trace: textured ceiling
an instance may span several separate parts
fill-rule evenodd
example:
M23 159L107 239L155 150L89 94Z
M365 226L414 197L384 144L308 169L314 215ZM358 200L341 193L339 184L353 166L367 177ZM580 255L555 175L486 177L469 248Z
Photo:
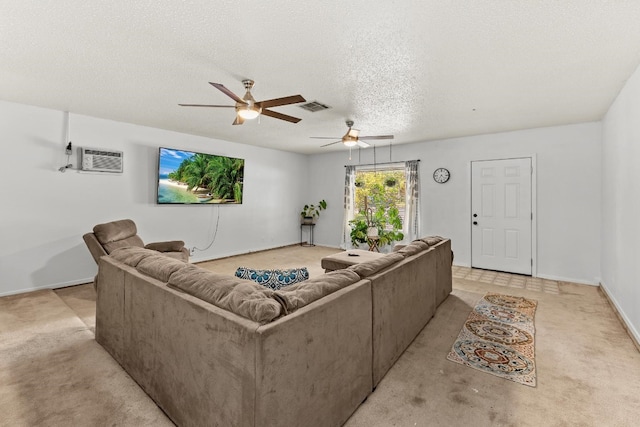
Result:
M561 0L385 1L360 0L311 2L288 0L257 1L237 0L208 1L136 0L99 2L82 0L0 0L0 99L237 142L303 153L344 149L341 144L319 149L323 142L309 136L341 136L346 132L345 119L352 119L362 135L395 134L394 144L599 120L640 62L640 1ZM273 109L303 119L296 125L268 117L233 127L234 110L178 107L177 103L234 104L231 100L206 82L219 82L242 97L244 77L256 80L252 95L259 100L298 94L333 107L313 114L293 105Z

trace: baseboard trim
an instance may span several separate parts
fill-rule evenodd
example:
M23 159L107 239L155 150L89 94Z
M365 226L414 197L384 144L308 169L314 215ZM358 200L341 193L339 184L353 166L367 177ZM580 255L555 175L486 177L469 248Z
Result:
M558 276L542 274L538 274L537 277L540 278L544 279L557 281L562 282L566 282L584 285L595 286L600 285L596 282L594 282L578 279L567 278Z
M640 334L635 329L615 300L611 295L610 292L603 283L600 283L599 289L602 294L612 308L618 319L636 347L636 348L640 353Z
M93 283L94 278L92 277L90 278L86 278L65 282L36 286L24 289L13 290L4 292L0 292L0 297L8 296L37 291L45 289L55 289L73 286L91 283Z

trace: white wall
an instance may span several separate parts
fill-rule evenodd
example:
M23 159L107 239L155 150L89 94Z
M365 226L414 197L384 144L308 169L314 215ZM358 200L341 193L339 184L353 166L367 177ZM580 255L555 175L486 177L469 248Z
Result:
M601 123L587 123L545 128L392 146L392 161L420 159L422 210L421 219L422 235L441 235L451 238L457 265L470 266L470 162L474 160L535 156L537 165L537 276L596 285L600 279L600 177ZM316 243L335 246L340 244L343 199L344 165L358 162L358 149L353 152L353 162L348 160L348 149L343 151L311 156L309 177L312 199L326 198L331 209L318 221ZM432 172L439 167L447 167L453 176L447 184L436 184L432 178ZM388 145L379 144L376 157L378 162L390 161ZM360 151L361 163L373 163L373 149Z
M348 150L310 156L300 155L71 114L71 139L74 145L124 150L125 172L121 175L85 174L70 170L63 174L56 170L66 163L65 146L66 113L0 101L0 130L3 138L4 164L0 174L0 240L0 295L90 281L97 269L81 238L94 224L120 218L133 218L139 226L139 233L146 242L183 238L188 246L206 247L213 235L218 213L220 218L216 241L209 250L195 253L195 261L297 243L299 239L299 212L302 205L326 199L328 204L315 229L315 243L338 247L340 243L343 199L344 164L358 163L358 150L353 151L353 161L348 161ZM421 159L422 235L437 234L452 238L456 265L470 265L470 161L482 159L535 156L537 164L537 272L539 276L592 284L600 282L601 123L581 124L393 146L393 161ZM171 147L246 158L244 205L239 206L157 206L154 201L157 152L159 146ZM446 185L436 184L431 177L433 170L441 166L447 167L453 176ZM377 150L377 162L389 161L388 145ZM373 150L360 151L361 163L373 163ZM625 158L629 175L633 173L626 152L619 151L615 156ZM619 283L610 279L611 273L604 282ZM609 270L618 271L609 261ZM627 187L632 180L624 176ZM631 245L622 252L631 253Z
M617 307L636 340L640 342L640 244L640 79L640 67L628 81L603 120L602 175L602 262L602 285Z
M219 226L215 242L209 250L197 252L192 259L196 261L297 243L299 239L299 212L306 199L308 156L301 155L71 114L71 137L74 147L83 146L120 150L124 152L124 173L120 175L79 173L75 170L59 173L57 169L66 163L65 147L66 113L0 101L0 134L2 138L3 165L0 171L0 295L88 282L95 275L97 268L81 237L96 224L122 218L131 218L137 223L139 233L145 242L178 239L185 240L187 246L203 248L210 243L219 213ZM177 148L245 158L244 203L239 206L159 206L155 204L158 146ZM73 165L78 166L74 148Z

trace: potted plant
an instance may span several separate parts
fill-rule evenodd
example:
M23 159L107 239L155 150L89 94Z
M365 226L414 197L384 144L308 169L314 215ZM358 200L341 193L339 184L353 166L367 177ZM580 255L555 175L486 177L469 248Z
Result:
M320 214L320 211L327 208L327 202L323 199L317 203L317 205L313 204L309 204L304 206L300 214L302 219L302 224L315 224L316 221Z
M360 244L368 244L371 238L377 238L378 245L381 247L403 239L402 226L402 221L397 208L393 207L386 209L382 207L378 207L375 212L359 212L354 219L350 221L351 230L350 234L351 242L354 247L359 247Z
M367 243L368 235L368 228L369 226L365 216L362 214L358 214L354 219L349 221L351 229L350 235L351 239L351 242L354 247L359 247L360 244Z

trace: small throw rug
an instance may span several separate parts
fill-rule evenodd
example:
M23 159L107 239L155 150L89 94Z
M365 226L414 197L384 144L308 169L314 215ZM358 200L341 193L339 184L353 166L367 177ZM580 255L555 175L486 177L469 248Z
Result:
M534 316L537 305L537 301L530 299L494 293L487 293L476 305L466 321L449 354L447 359L518 383L534 387L536 386L536 375L534 357L534 336L535 332L534 321Z

